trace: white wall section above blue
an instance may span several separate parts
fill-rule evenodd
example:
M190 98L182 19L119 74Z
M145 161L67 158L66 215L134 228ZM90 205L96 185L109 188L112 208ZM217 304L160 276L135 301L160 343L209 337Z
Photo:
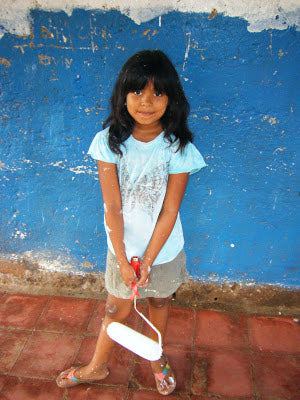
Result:
M214 9L218 14L222 13L226 16L233 17L239 17L249 21L248 30L251 32L259 32L265 29L285 29L292 26L300 27L300 0L274 0L270 1L260 0L243 1L237 0L208 0L204 2L191 0L166 0L162 1L156 0L67 0L1 0L0 15L0 38L6 31L18 35L28 35L30 32L30 10L34 9L38 9L46 11L64 11L70 16L75 8L79 8L87 10L110 10L115 9L131 18L137 25L165 14L171 11L177 11L185 13L206 13L210 14Z

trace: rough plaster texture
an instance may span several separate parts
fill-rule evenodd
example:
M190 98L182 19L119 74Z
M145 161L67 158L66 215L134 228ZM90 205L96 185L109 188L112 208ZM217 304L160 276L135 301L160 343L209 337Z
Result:
M1 0L0 17L0 26L3 32L7 31L15 34L22 35L30 33L30 10L37 9L48 11L64 11L70 16L75 8L79 8L89 10L103 10L116 9L132 19L135 23L140 24L172 11L177 11L187 13L209 13L213 17L218 13L222 13L226 16L243 18L249 23L248 30L253 32L257 32L267 29L285 29L291 26L299 27L300 23L300 18L299 13L300 5L298 0L274 0L270 1L260 0L252 0L247 2L236 0L208 0L204 1L186 0L108 0L13 0Z
M230 312L239 312L253 314L300 316L300 295L299 291L285 289L277 286L265 285L249 287L235 283L219 285L211 283L201 283L190 280L181 287L172 299L172 304L184 307L191 307L199 309L206 309ZM107 295L104 285L104 273L90 273L78 274L45 270L28 261L18 262L1 260L0 265L0 292L23 293L29 293L39 295L50 295L102 299L106 299Z
M248 287L258 284L299 288L299 276L297 272L297 215L298 199L295 164L296 134L299 127L299 33L294 26L283 30L267 30L249 33L249 25L245 18L234 18L218 13L194 13L173 11L138 24L117 10L95 11L76 9L72 13L42 11L46 3L34 2L39 8L28 13L27 2L14 2L14 18L18 19L17 10L24 16L30 29L29 36L16 36L8 16L4 17L12 33L6 33L0 41L0 56L1 98L0 113L1 256L3 265L23 265L26 273L39 277L51 272L79 277L89 273L103 272L106 253L106 243L102 220L103 211L95 163L85 155L91 140L108 114L108 100L119 69L130 55L143 48L162 48L175 63L191 105L190 125L195 134L195 143L205 157L208 168L191 178L182 207L182 214L191 278L205 282L226 283L238 282ZM285 1L285 10L294 3ZM263 4L256 5L257 16Z

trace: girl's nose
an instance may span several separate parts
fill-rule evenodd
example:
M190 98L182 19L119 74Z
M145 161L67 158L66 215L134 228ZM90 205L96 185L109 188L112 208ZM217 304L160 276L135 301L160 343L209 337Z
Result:
M146 104L145 105L153 103L152 102L152 94L146 92L146 94L145 92L142 96L142 104Z

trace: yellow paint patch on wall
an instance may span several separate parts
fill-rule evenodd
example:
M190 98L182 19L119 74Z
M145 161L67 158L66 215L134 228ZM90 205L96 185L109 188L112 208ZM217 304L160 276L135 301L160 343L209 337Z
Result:
M3 57L0 57L0 64L6 66L4 67L9 67L11 66L11 62L7 59Z
M209 17L210 20L214 18L218 13L218 11L214 8L211 13Z

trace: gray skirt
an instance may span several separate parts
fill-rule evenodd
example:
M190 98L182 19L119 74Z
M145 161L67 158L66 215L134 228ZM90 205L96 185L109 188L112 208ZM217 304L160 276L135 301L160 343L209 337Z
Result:
M145 288L139 288L138 291L141 298L153 297L160 298L165 298L173 294L180 286L180 285L188 280L188 273L186 267L186 256L183 248L180 253L171 261L163 264L153 265L150 274L150 284ZM118 298L130 299L131 289L125 285L115 255L108 249L105 278L105 285L108 292Z

